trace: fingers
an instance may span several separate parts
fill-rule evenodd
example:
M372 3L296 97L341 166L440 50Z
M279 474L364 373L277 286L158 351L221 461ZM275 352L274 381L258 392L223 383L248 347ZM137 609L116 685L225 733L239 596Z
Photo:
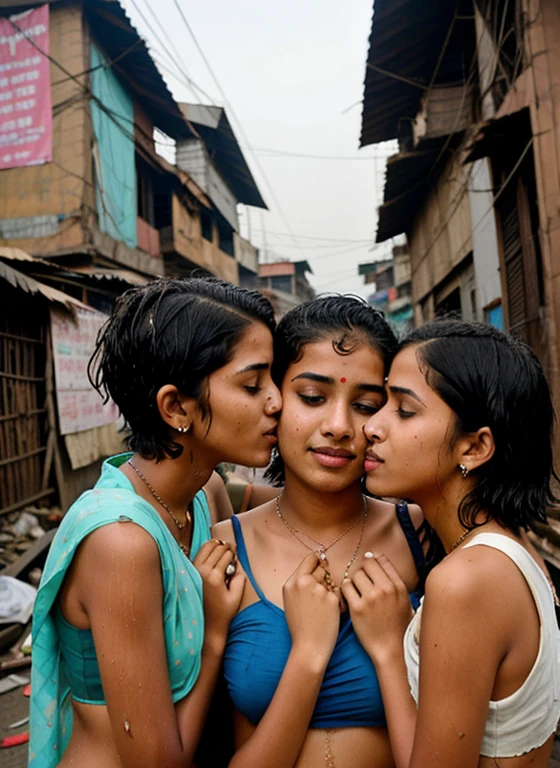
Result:
M369 558L364 558L362 568L372 582L382 589L390 586L399 587L404 586L404 582L390 560L383 554L375 554Z
M313 577L318 583L323 584L325 580L326 573L324 563L320 562L311 573Z
M199 568L202 564L210 568L214 568L218 563L224 554L228 552L232 552L231 548L229 544L218 539L211 539L201 547L195 558L195 563Z
M319 562L319 558L315 552L310 552L302 561L296 569L290 578L299 576L307 574L313 574L317 567Z
M351 579L347 578L343 582L341 586L341 591L351 611L353 606L357 604L360 600L361 596Z

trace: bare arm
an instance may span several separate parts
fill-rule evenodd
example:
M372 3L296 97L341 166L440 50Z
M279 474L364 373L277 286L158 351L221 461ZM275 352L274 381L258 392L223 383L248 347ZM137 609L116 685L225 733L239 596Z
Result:
M84 542L83 567L81 572L83 603L91 624L110 721L117 751L124 768L188 768L192 761L221 659L218 629L205 639L200 676L191 693L175 706L172 699L168 673L162 614L163 592L160 557L156 543L147 532L131 523L109 525L95 531ZM216 563L209 570L220 570L226 549L213 542ZM226 634L223 630L221 648ZM209 545L204 545L208 556Z
M468 562L442 565L428 577L425 602L422 610L420 640L420 685L418 714L409 691L402 647L404 628L406 588L387 558L379 555L352 579L353 585L345 587L354 625L364 647L374 662L378 673L395 761L397 768L448 768L477 768L486 715L497 670L505 651L503 610L496 610L495 595L489 597L488 582L480 572L473 578L473 569Z

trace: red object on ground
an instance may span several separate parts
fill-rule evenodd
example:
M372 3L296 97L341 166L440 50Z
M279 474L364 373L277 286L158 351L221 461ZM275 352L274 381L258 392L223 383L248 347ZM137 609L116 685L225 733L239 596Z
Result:
M19 734L12 736L5 737L0 743L0 748L6 748L20 745L25 743L29 741L30 734L27 732L25 733Z
M25 686L22 692L24 696L29 697L30 697L31 693L31 685L29 682L29 684Z

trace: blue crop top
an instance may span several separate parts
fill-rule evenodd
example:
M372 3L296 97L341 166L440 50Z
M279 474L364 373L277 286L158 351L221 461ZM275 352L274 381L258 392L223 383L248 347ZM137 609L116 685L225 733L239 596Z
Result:
M256 726L269 706L281 677L291 649L291 637L283 610L266 599L253 577L239 520L234 515L232 522L239 560L260 599L239 612L231 622L224 660L224 672L231 698L236 709ZM309 728L366 727L386 726L386 722L377 675L373 664L361 645L353 629L349 613L341 614L338 638L326 670ZM418 569L423 565L418 558L423 554L407 510L405 516L410 524L409 528L402 518L404 510L402 503L398 509L398 515ZM410 599L414 609L419 605L418 597L413 594ZM417 545L413 544L410 527Z

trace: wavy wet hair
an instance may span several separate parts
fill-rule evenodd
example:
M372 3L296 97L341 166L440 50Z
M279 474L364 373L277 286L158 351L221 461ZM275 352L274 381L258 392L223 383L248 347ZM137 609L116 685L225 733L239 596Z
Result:
M540 362L530 347L491 326L454 320L443 320L428 324L410 333L402 343L400 349L418 343L416 355L428 384L456 414L455 430L450 439L450 448L461 435L475 432L482 427L490 427L495 443L495 452L490 460L472 473L478 483L462 500L458 512L461 524L469 530L478 526L476 519L481 512L486 519L493 519L515 532L528 529L533 521L545 522L547 506L558 502L551 488L551 478L559 479L554 471L552 441L554 414L550 390Z
M89 362L88 373L91 383L106 401L110 397L116 403L130 431L127 441L129 448L150 459L177 458L182 452L182 446L173 439L173 431L161 418L156 399L157 393L162 386L172 384L185 396L195 398L202 415L211 417L208 401L207 377L228 363L239 340L253 321L263 323L273 334L275 327L274 313L270 302L259 292L242 288L216 278L162 279L128 290L116 300L112 313L98 335L95 352Z
M297 306L286 314L279 323L274 336L274 358L272 370L272 378L280 389L289 366L300 360L306 345L322 341L326 338L332 339L333 348L339 355L350 355L360 344L367 344L381 355L387 372L397 348L397 340L383 313L373 307L360 297L353 295L330 294L321 296ZM264 476L276 487L284 484L284 465L280 453L277 451Z

